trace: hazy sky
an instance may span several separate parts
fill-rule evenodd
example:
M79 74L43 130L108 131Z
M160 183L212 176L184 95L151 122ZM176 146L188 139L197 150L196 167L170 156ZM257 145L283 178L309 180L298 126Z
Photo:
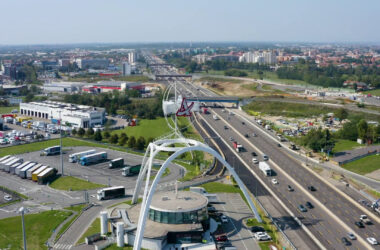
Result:
M380 42L380 27L379 22L380 0L197 0L40 0L0 0L0 13L1 21L0 44L33 44L101 42L147 42L176 41L297 41L320 42Z

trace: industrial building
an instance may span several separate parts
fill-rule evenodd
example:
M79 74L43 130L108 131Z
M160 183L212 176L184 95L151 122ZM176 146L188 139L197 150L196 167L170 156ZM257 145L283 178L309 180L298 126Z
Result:
M123 76L131 75L131 67L130 63L126 62L123 62L122 67L122 72Z
M187 191L171 191L157 193L153 196L149 211L149 214L146 222L142 247L146 249L177 249L204 247L201 249L215 249L215 244L210 236L210 228L215 231L217 227L216 222L209 218L207 207L208 203L208 199L201 194ZM141 204L131 205L122 204L118 206L110 208L100 214L101 224L101 234L107 234L109 227L115 235L124 235L124 238L117 237L118 243L133 245L141 206ZM203 248L208 245L210 248Z
M68 93L79 92L83 89L81 88L87 83L73 82L51 82L49 83L45 83L42 88L44 92L61 92Z
M105 121L105 108L100 108L82 105L77 105L73 104L50 101L43 101L45 102L40 102L20 103L20 114L26 116L35 117L43 119L50 119L53 123L56 122L61 118L62 124L69 124L73 127L80 128L78 127L87 128L92 127L96 125L103 125Z
M114 81L99 81L99 82L88 85L82 88L83 91L91 93L96 93L107 92L115 90L123 91L126 89L134 89L138 90L142 92L145 91L145 86L140 83L134 82Z

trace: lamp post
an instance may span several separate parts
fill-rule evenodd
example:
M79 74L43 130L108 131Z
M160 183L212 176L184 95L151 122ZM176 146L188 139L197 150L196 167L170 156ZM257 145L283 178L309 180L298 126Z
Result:
M25 229L24 214L26 211L27 210L23 207L21 207L18 212L21 213L22 221L23 238L24 250L27 250L26 241L26 233Z
M64 176L63 163L62 147L62 127L61 112L62 112L60 109L59 113L59 117L60 133L60 154L61 170L61 175Z

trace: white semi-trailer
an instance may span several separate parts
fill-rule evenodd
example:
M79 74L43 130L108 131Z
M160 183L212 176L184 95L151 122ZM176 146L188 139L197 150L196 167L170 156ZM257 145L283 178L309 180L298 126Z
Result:
M272 171L269 165L265 162L259 162L259 168L266 176L270 176L272 175Z
M69 155L69 162L74 163L80 160L81 156L82 157L96 153L96 150L92 149L93 150L89 150L85 151L72 154Z

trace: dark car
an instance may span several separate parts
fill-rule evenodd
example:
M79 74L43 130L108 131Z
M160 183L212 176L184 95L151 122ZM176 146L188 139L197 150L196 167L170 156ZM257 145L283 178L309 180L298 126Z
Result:
M287 191L293 192L294 190L292 186L288 185L287 189L289 190Z
M228 129L228 126L224 126L224 129Z
M314 207L311 202L310 203L309 201L305 203L306 207L310 209L314 208Z
M349 241L348 240L346 237L342 237L341 240L342 243L347 246L351 245L351 242Z
M279 143L276 145L279 147L281 147L281 144Z
M220 241L225 242L223 241L228 241L228 239L226 235L221 235L216 237L216 241Z
M313 186L308 186L308 190L312 191L316 191L316 188Z
M252 152L251 154L252 156L256 156L258 155L254 152Z
M251 229L251 231L256 233L259 232L265 232L265 229L263 227L257 226L253 226Z
M242 122L242 125L245 125L245 122Z
M307 210L302 204L298 206L299 210L302 212L307 212Z
M244 137L249 138L249 135L247 134L244 135L246 136Z
M364 228L364 224L362 222L358 221L354 223L356 224L355 225L359 228Z

